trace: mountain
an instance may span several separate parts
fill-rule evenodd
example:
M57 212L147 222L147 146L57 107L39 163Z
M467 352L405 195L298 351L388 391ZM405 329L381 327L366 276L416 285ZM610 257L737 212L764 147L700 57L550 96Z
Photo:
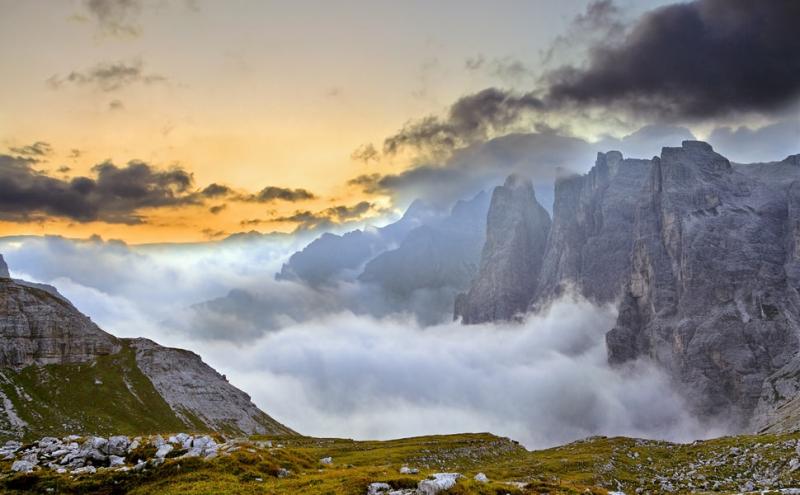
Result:
M258 409L245 393L235 388L194 354L188 351L165 348L145 339L120 339L102 330L64 298L36 286L1 277L0 282L0 432L0 437L13 438L89 433L96 434L137 434L184 430L217 432L234 435L261 433L287 434L294 433Z
M483 308L517 304L521 294L528 294L532 309L539 309L569 290L600 304L618 304L618 321L606 336L609 360L614 365L635 359L649 359L668 372L699 416L725 418L741 429L782 431L796 427L800 418L800 262L800 154L767 164L733 165L704 142L684 141L680 147L662 149L661 155L650 160L624 159L619 152L599 153L595 166L585 175L561 179L556 183L553 221L545 249L503 250L486 244L491 256L501 254L473 284L468 304L455 308L463 314ZM508 242L519 230L518 209L504 207L506 230L490 235ZM526 272L540 260L542 269L535 284L529 278L504 276L513 267ZM486 279L496 281L492 291L478 290ZM502 313L492 320L508 319Z
M485 238L485 222L489 201L488 193L481 192L469 200L456 202L449 215L438 221L431 221L410 231L397 248L388 250L369 261L358 278L361 282L372 283L393 294L406 297L416 290L448 288L459 290L466 288L477 270L480 256L480 250Z
M438 214L421 201L415 201L408 209L401 219L385 227L351 231L342 235L325 233L310 243L301 251L294 253L276 276L276 280L291 280L304 282L312 286L318 286L333 283L340 279L351 280L355 278L368 260L400 243L410 231L429 222Z
M509 320L521 313L525 314L535 290L551 222L549 214L537 201L531 181L511 174L503 185L494 188L487 218L486 239L482 252L479 271L469 291L458 295L455 306L455 317L461 317L464 323L479 323L489 321Z

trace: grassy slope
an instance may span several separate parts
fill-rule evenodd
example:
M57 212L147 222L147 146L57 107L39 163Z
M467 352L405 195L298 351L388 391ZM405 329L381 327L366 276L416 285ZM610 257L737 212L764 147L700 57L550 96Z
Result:
M30 366L19 372L7 369L1 370L6 379L0 382L0 389L11 400L18 415L31 426L23 438L34 439L49 435L61 436L74 433L106 435L115 434L134 435L161 431L204 430L202 423L187 425L177 417L136 365L134 351L123 342L123 350L117 354L99 357L96 362L87 364L51 365L42 367Z
M471 434L416 438L382 442L356 442L349 440L300 438L274 439L274 444L282 443L282 448L259 447L255 442L232 455L209 461L194 459L171 459L163 466L140 474L107 472L73 479L44 472L28 475L0 475L0 488L6 493L129 493L137 495L164 494L290 494L301 493L313 495L353 494L363 495L370 482L388 482L395 488L412 487L426 475L434 472L455 471L467 476L450 493L500 494L543 493L603 493L619 487L631 495L638 486L652 493L663 493L654 481L657 475L673 478L678 486L681 479L730 480L717 488L717 493L736 493L743 482L773 469L781 473L777 482L787 487L800 486L800 470L790 473L786 466L795 455L795 442L800 435L730 437L686 445L618 438L596 438L542 451L529 452L510 441L485 434ZM477 472L485 472L493 481L485 486L471 480ZM419 475L400 475L399 468L404 464L419 468ZM321 466L318 461L325 456L334 457L332 466ZM280 468L291 469L291 476L281 479L276 476ZM531 483L524 490L505 483L511 481ZM732 447L744 453L738 457L729 453ZM712 461L701 467L690 467L702 460ZM699 492L714 492L696 487Z

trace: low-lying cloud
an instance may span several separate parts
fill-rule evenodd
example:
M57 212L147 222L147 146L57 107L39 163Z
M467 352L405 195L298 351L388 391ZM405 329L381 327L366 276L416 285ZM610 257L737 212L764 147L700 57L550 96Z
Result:
M464 327L456 322L424 327L398 308L379 317L358 311L388 303L362 286L347 284L321 292L293 282L276 282L271 276L295 247L282 240L227 242L195 246L134 247L92 239L78 242L59 238L0 238L0 250L7 258L13 275L54 284L83 311L110 332L123 336L145 336L164 344L192 349L251 395L260 407L298 431L311 435L375 438L469 431L489 431L521 440L527 447L544 447L596 434L637 436L687 440L721 432L694 421L664 375L644 362L616 370L607 365L603 336L615 320L612 308L593 306L585 301L565 299L519 326L485 325ZM193 305L240 288L248 289L233 315L212 307ZM247 318L241 308L273 313L274 319ZM264 307L263 302L271 297L274 305ZM360 302L361 309L347 307Z

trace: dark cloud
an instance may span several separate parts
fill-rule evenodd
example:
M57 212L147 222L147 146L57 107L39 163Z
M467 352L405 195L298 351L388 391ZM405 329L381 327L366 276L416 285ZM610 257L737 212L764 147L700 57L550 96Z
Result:
M53 150L49 143L42 141L37 141L32 144L18 147L9 147L10 152L24 157L32 159L37 161L51 154Z
M330 207L315 213L310 211L297 211L291 215L272 218L269 222L286 222L298 224L297 230L308 230L326 228L360 218L374 208L373 204L365 200L354 205L347 206L341 205Z
M0 218L17 221L40 220L49 216L71 219L79 222L98 221L132 224L142 223L145 219L138 213L141 208L166 207L200 203L198 199L191 191L193 176L180 168L160 171L141 161L130 161L125 167L119 167L110 162L104 162L92 168L93 177L82 176L64 180L48 176L33 169L29 160L0 154Z
M543 109L543 102L533 93L517 94L493 88L488 88L477 93L462 97L452 105L444 118L432 116L408 123L397 133L384 140L383 149L384 154L396 154L406 147L429 152L438 155L488 138L491 134L504 131L510 126L519 123L520 118L527 112Z
M800 38L797 34L797 21L800 17L800 3L795 0L773 0L760 2L748 0L698 0L662 7L645 14L630 27L621 42L603 44L590 50L588 63L581 67L565 66L546 74L548 106L552 108L589 105L610 108L617 104L621 109L666 119L687 118L706 118L746 112L770 113L781 110L800 97ZM591 23L604 16L598 14L587 18L586 22Z
M56 171L62 174L66 174L70 172L71 172L72 169L68 166L64 165L65 166L60 166Z
M270 203L275 201L298 202L317 198L314 194L305 189L299 188L295 189L271 186L266 187L257 193L253 194L246 194L237 192L228 186L216 183L212 183L199 193L206 198L220 198L225 197L234 201L265 203Z
M78 158L82 155L82 151L79 149L71 149L69 154L68 157L73 160Z
M73 71L65 76L53 75L47 80L47 84L54 89L59 89L70 84L81 86L91 86L103 92L113 92L135 84L143 84L147 85L166 82L167 78L162 75L154 73L146 73L141 61L127 62L101 63L85 71Z
M89 14L93 20L97 22L99 28L105 34L117 36L138 36L141 32L141 28L138 23L138 18L142 9L142 5L140 0L86 0L85 5Z
M744 163L779 160L789 155L800 153L800 119L794 119L775 123L755 129L743 126L735 128L729 127L719 127L712 132L708 139L717 151L733 161Z
M649 125L621 138L606 137L595 143L564 134L562 130L541 128L539 133L514 133L492 139L457 150L445 161L438 163L424 163L395 174L362 174L348 181L348 185L359 188L367 194L389 194L398 205L406 205L418 198L435 205L446 206L460 199L472 196L492 185L500 183L511 173L518 173L532 178L535 184L537 197L544 206L550 208L554 179L564 173L584 173L593 165L598 152L619 150L627 157L648 158L660 153L662 146L679 145L682 140L695 138L687 128L670 125Z
M216 205L209 208L209 212L215 215L218 214L227 208L227 204L219 204L221 205Z
M227 186L215 183L212 183L201 191L202 195L208 198L214 198L223 197L227 196L232 193L232 189Z
M118 110L122 110L124 109L124 105L122 101L118 99L116 99L109 102L109 110L113 111Z
M509 82L518 82L523 79L532 75L532 71L521 61L510 57L497 58L488 60L482 55L468 58L465 62L465 68L472 72L485 71L490 75Z
M380 154L372 143L368 143L362 145L351 153L351 159L362 162L366 164L372 161L379 161Z
M278 200L290 202L295 202L314 199L317 197L307 190L302 188L294 189L270 186L263 189L258 193L248 198L249 201L264 203L268 203Z

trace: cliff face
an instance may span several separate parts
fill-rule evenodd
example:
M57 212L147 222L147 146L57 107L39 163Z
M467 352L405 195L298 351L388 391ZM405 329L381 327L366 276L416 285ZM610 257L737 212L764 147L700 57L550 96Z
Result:
M531 181L513 175L508 178L503 186L498 186L493 193L486 224L486 240L482 253L479 272L468 292L457 297L454 314L467 324L512 319L526 311L536 288L551 222L547 211L537 202Z
M114 337L103 331L78 311L69 303L44 290L23 285L7 278L0 278L0 367L18 369L31 365L63 364L88 362L99 356L115 353L120 350L120 345Z
M0 277L0 437L26 438L37 435L96 434L125 433L130 435L189 429L195 431L213 431L235 435L263 433L270 434L289 434L294 433L258 409L246 394L231 385L196 355L187 351L166 348L145 339L118 339L102 330L61 296L33 285Z
M655 360L683 385L692 404L705 416L723 415L746 425L758 403L766 378L790 362L798 351L798 314L800 299L792 280L793 248L792 222L787 192L775 184L757 180L737 170L706 143L685 142L681 148L664 148L660 159L655 159L649 182L637 207L627 289L622 300L617 326L606 335L610 362L617 363L643 356Z
M10 278L8 267L2 255L0 255L0 278Z
M619 303L619 319L606 338L610 363L617 364L640 358L653 360L670 374L698 413L706 417L720 416L744 428L783 430L796 427L800 419L800 249L800 156L794 155L780 162L735 166L705 143L685 140L680 148L664 148L660 157L649 160L625 160L617 151L599 155L594 168L587 174L557 181L553 223L543 252L536 247L504 248L516 237L519 213L507 205L495 211L502 217L489 220L498 229L487 237L486 260L471 292L460 299L456 309L466 322L508 319L508 313L494 309L516 307L526 296L536 310L569 289L597 303ZM517 280L508 275L511 267L534 267L537 258L542 260L539 281Z
M535 306L543 305L571 289L597 303L614 302L621 295L626 279L630 253L633 242L634 207L638 195L648 179L652 165L648 160L624 159L619 152L599 153L595 165L588 174L562 179L556 182L553 224L543 259L541 273L533 300Z

